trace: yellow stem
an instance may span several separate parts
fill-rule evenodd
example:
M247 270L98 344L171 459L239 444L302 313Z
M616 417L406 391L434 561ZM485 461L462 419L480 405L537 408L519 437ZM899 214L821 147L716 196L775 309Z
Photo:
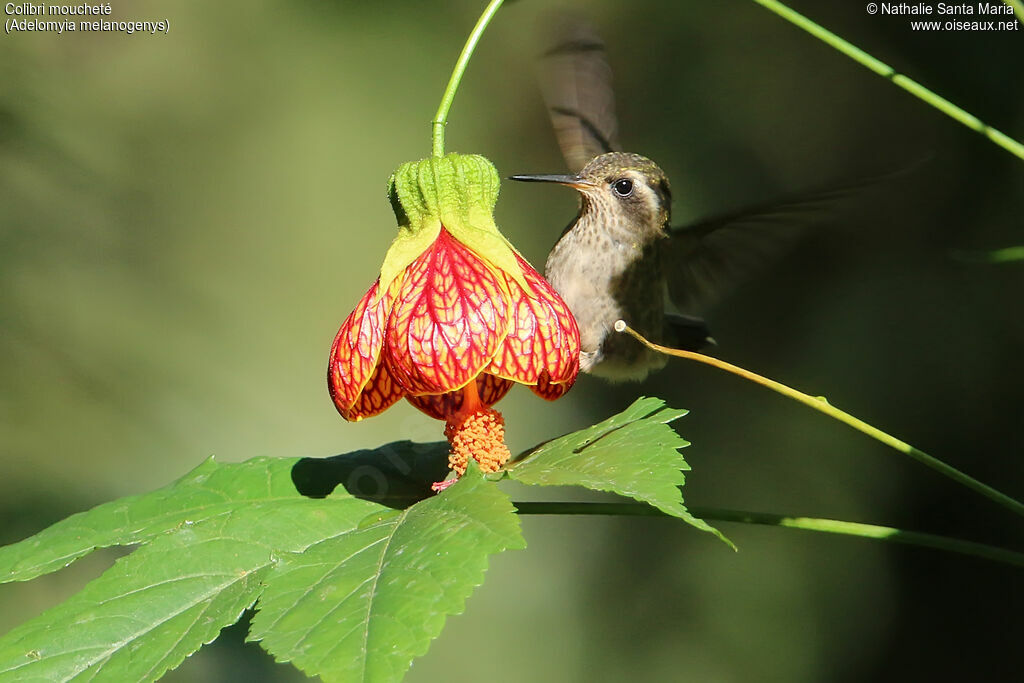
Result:
M711 366L739 376L766 387L810 407L852 427L897 450L1024 517L1024 504L1013 498L973 478L951 466L843 411L829 404L824 397L813 397L780 383L716 358L693 352L662 346L649 341L627 325L624 321L620 320L615 323L615 331L628 333L649 348L661 353L691 360Z

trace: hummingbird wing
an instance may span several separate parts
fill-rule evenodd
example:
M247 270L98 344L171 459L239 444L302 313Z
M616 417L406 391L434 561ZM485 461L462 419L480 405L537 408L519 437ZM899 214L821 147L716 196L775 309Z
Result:
M663 343L670 347L690 351L699 351L708 346L717 344L711 335L708 325L703 319L697 317L666 312L664 320L664 339Z
M607 60L605 44L591 26L578 19L564 19L556 22L550 48L543 53L539 66L541 91L548 109L559 145L571 171L577 173L595 156L619 149L618 130L612 81L612 72Z
M671 228L668 240L664 241L662 254L670 299L684 313L697 313L705 310L732 289L768 268L788 251L809 227L826 222L836 213L837 203L861 190L876 184L881 176L875 176L776 201L763 203L715 216L684 226Z

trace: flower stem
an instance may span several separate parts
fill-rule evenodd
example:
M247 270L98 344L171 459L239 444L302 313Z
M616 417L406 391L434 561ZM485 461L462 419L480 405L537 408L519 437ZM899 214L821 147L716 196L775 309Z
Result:
M950 253L952 257L962 261L973 263L984 263L995 264L1024 261L1024 245L1007 247L991 251L971 251L955 250Z
M615 323L615 331L626 332L651 349L669 355L692 360L721 369L759 384L821 412L862 432L900 452L905 454L949 478L1024 517L1024 504L1009 496L977 480L949 465L847 413L832 406L822 397L813 397L782 384L721 360L698 353L665 347L649 341L620 320Z
M713 508L689 507L690 512L703 519L719 521L775 526L859 537L938 549L1005 563L1024 568L1024 554L999 547L932 534L901 530L897 528L829 519L802 517ZM659 510L648 505L636 503L535 502L513 502L518 514L553 515L668 516Z
M1004 3L1010 6L1013 10L1018 20L1022 23L1024 23L1024 4L1019 0L1004 0Z
M891 81L896 85L974 131L986 137L999 146L1024 160L1024 144L993 128L976 117L908 77L895 71L893 67L877 59L802 15L776 0L752 0L805 31L874 72ZM1019 15L1021 11L1019 0L1010 0L1009 4Z
M469 36L457 61L445 90L439 107L432 122L432 155L437 158L444 156L445 136L445 128L449 111L465 70L479 40L493 17L502 4L504 0L491 0L485 9Z

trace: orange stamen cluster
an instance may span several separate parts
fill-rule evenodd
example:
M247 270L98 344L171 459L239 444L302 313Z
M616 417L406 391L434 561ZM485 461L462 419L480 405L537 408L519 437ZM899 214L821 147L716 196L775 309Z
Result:
M462 418L447 423L444 433L450 443L449 466L460 476L464 474L470 457L477 461L482 472L498 472L511 455L504 441L504 419L498 411L488 408L482 408Z

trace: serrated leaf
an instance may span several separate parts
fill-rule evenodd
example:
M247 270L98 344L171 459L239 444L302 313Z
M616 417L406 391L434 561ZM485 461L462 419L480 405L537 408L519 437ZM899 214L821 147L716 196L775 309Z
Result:
M60 569L98 548L144 542L162 533L230 513L241 505L294 498L298 491L312 497L324 497L339 483L369 488L368 498L378 500L377 493L396 496L396 501L408 503L429 494L429 482L444 478L446 444L414 444L404 440L369 451L360 451L327 459L257 458L233 465L221 465L211 458L171 485L147 494L120 499L72 516L23 541L0 548L0 582L23 581ZM331 481L330 489L322 490L324 481ZM377 490L384 485L391 487L387 492Z
M76 595L0 638L0 680L153 680L207 642L255 602L279 557L394 516L397 512L371 498L399 490L411 495L416 488L428 495L430 478L414 483L435 469L445 470L447 447L403 443L324 460L313 466L308 460L258 458L241 464L221 465L210 460L175 484L160 491L100 507L59 524L25 542L3 549L20 571L40 573L41 568L61 566L62 557L79 556L101 544L144 543ZM327 472L344 488L327 497L313 485L310 474ZM367 467L375 468L379 477L368 476ZM59 548L46 548L47 540Z
M531 485L581 486L595 490L612 492L647 503L702 530L714 534L731 546L731 542L712 526L691 514L684 505L681 490L685 480L683 472L690 469L678 449L690 445L667 424L686 414L686 410L666 408L662 400L655 398L640 398L624 411L596 425L542 444L508 469L507 474L511 479Z
M489 554L524 545L510 500L474 469L440 496L430 496L430 484L446 473L447 445L399 443L324 460L258 458L231 466L209 461L165 489L101 506L72 517L23 542L0 549L0 579L24 580L59 568L99 546L141 544L74 597L0 638L0 680L154 680L211 639L259 600L251 636L278 658L329 680L398 680L439 633L448 615L459 613L472 589L482 581ZM666 409L657 399L647 399L594 427L543 445L511 469L510 476L526 483L581 485L631 496L713 532L685 510L679 491L686 465L677 450L687 444L665 424L686 412Z
M309 500L294 493L291 501L268 501L179 528L159 537L118 562L79 593L0 639L0 679L72 680L79 676L86 680L154 680L218 634L220 629L237 621L242 611L256 601L267 573L282 551L298 551L321 538L353 529L370 514L392 511L374 503L353 498Z
M438 496L424 500L401 512L317 544L303 553L285 556L271 574L252 625L250 639L257 640L280 661L290 661L307 673L318 674L327 681L399 681L414 659L426 652L430 641L440 633L446 616L460 613L471 590L482 582L489 554L525 546L510 500L472 466L457 483Z

